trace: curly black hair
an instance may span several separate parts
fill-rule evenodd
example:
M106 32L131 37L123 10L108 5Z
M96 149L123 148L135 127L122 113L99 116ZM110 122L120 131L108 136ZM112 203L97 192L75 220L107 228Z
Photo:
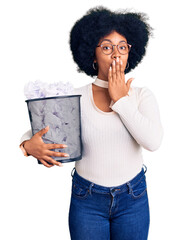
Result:
M153 28L147 23L148 17L146 13L138 12L128 12L126 8L120 11L111 11L105 7L101 6L97 6L88 10L84 16L80 19L76 21L70 32L69 41L70 49L71 49L74 61L76 62L78 67L77 70L79 72L84 72L88 75L92 77L98 75L98 69L94 71L93 64L95 53L95 49L100 39L114 31L114 30L125 37L128 43L132 45L128 58L129 66L125 71L125 74L129 72L133 69L140 63L146 52L146 49L150 34L153 37Z

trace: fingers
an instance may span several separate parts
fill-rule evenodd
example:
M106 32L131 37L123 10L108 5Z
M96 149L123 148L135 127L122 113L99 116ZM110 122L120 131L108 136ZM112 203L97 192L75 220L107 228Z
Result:
M37 134L41 137L46 133L48 132L49 128L49 126L47 126L47 127L42 129L38 132L35 134Z
M48 156L45 156L44 159L42 159L45 163L46 161L48 165L52 164L59 166L63 166L62 163L59 162ZM50 164L48 164L48 163L49 163Z
M117 61L113 60L112 65L112 80L116 80L116 68L115 65L116 67L116 62Z
M109 69L109 73L108 77L109 76L111 80L118 80L116 81L123 80L124 78L124 72L122 68L122 60L119 60L119 57L117 57L116 60L113 60L112 65L112 69Z
M131 83L134 79L135 78L131 78L127 81L127 85L126 83L127 87L128 91L129 91ZM129 96L128 92L127 95Z
M131 83L134 79L135 78L131 78L127 81L127 86L129 90Z
M112 79L112 67L110 66L108 73L108 80L111 81Z
M44 153L48 155L45 155L43 158L39 159L42 163L44 165L47 167L51 167L55 165L60 166L61 166L62 168L63 164L53 159L51 156L58 157L67 157L70 156L66 153L57 152L52 151L48 151ZM65 154L66 154L68 155L66 156Z
M69 154L61 152L50 151L48 150L44 153L49 156L60 157L69 157Z
M60 148L64 148L69 147L67 145L63 144L46 144L46 148L49 149L55 149Z
M119 97L118 98L121 96L121 97L127 95L129 96L128 91L129 93L130 85L131 83L134 78L129 79L126 84L125 79L125 74L124 72L122 59L119 60L119 57L117 57L116 60L117 61L113 60L112 65L109 69L108 73L109 89L110 95L112 99L115 98L113 99L117 98L115 95ZM116 84L113 84L114 83Z
M124 76L123 63L121 59L120 61L120 72L122 79Z
M49 168L55 166L52 164L48 164L45 160L41 159L38 160L45 166Z
M116 79L119 80L121 79L121 70L120 67L121 69L120 64L119 57L117 57L116 60Z

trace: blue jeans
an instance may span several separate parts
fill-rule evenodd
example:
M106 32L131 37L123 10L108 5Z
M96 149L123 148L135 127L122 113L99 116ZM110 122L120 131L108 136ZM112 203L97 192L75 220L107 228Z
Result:
M148 168L144 165L145 171L143 167L141 170L133 179L119 186L107 187L95 184L81 177L74 167L71 174L72 178L72 190L69 214L69 228L71 240L147 240L150 222L149 202L147 192L146 178L145 174ZM74 169L76 170L72 175Z

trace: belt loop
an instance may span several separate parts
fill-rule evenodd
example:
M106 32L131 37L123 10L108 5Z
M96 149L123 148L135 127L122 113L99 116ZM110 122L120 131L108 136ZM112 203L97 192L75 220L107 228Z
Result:
M71 174L72 178L74 174L73 175L73 170L76 168L74 167L71 172Z
M89 192L91 196L91 189L94 185L94 183L91 183L89 188Z
M144 175L147 171L147 167L144 163L143 165L145 168Z
M131 194L131 190L132 191L130 182L128 182L126 183L129 189L129 194Z

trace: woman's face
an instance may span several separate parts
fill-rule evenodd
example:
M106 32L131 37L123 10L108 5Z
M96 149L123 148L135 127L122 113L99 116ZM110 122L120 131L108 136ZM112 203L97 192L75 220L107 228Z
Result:
M98 78L108 81L108 74L109 68L112 63L113 60L116 60L117 57L119 57L119 60L122 60L122 68L123 72L125 70L128 58L128 54L123 55L118 51L117 46L114 46L114 49L112 53L108 55L104 54L102 51L101 47L96 47L95 52L95 57L94 62L97 62L98 70ZM105 39L105 42L111 43L114 45L118 45L120 41L126 41L127 43L127 39L123 36L115 31L113 31L113 32L100 39L100 40L98 44L99 46L104 39Z

